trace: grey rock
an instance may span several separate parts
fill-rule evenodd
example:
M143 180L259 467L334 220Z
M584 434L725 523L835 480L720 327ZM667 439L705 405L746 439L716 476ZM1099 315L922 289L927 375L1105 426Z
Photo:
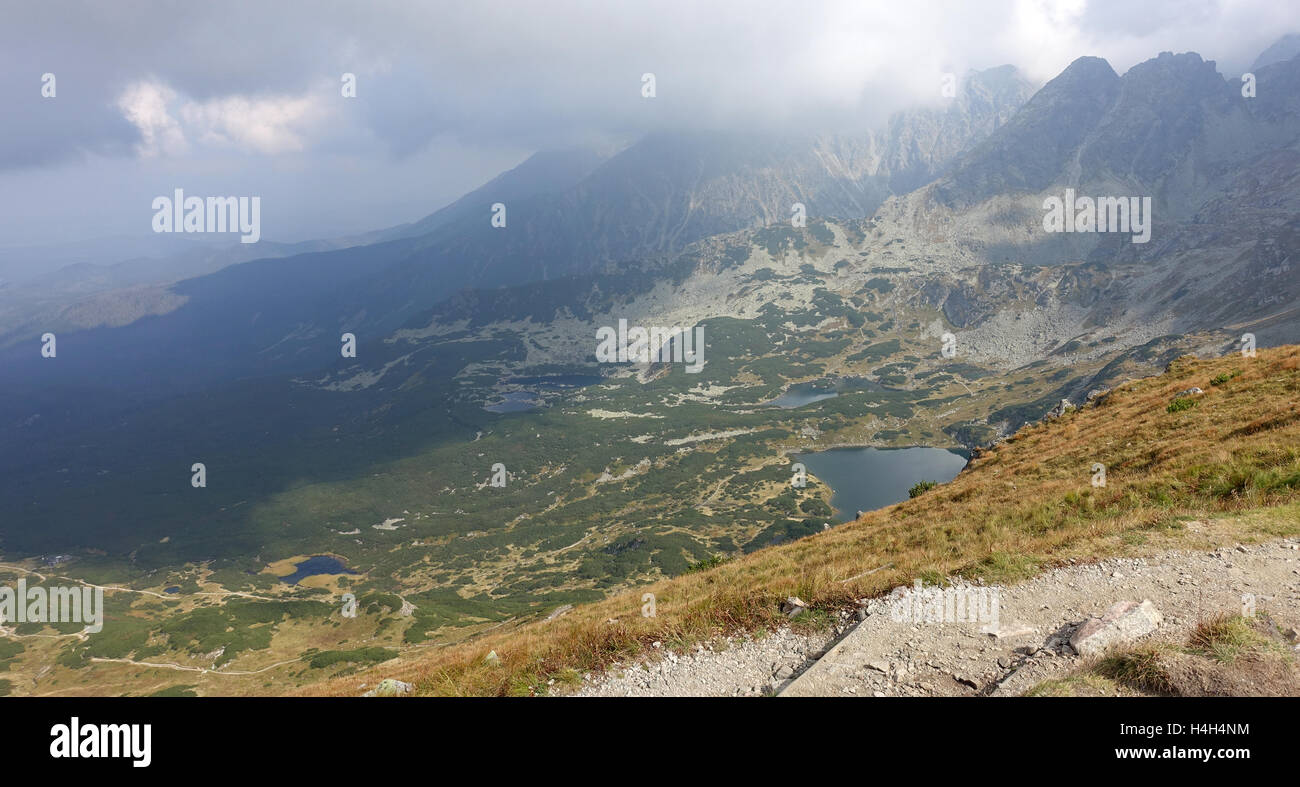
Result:
M391 678L387 678L380 681L376 688L361 695L364 697L389 697L402 696L411 692L413 688L412 684Z
M1055 419L1060 417L1069 411L1075 409L1073 404L1067 399L1062 399L1054 408L1047 413L1045 419L1050 420Z
M1144 600L1140 603L1133 601L1120 601L1111 606L1101 618L1090 618L1070 638L1069 645L1082 656L1088 657L1100 655L1111 647L1131 642L1155 631L1163 621L1163 617L1150 600Z
M802 613L808 609L808 604L797 597L788 597L782 608L782 613L790 617L794 617Z

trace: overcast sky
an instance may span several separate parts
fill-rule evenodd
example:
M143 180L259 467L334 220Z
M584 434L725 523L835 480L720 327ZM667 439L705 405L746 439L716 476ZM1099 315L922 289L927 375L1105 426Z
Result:
M652 0L416 2L257 0L253 2L48 2L7 3L0 38L0 247L150 232L152 198L183 188L188 194L261 196L263 239L296 240L375 229L417 219L541 149L582 143L623 144L654 128L849 130L871 126L891 110L936 99L938 74L1014 64L1034 81L1045 82L1082 54L1105 57L1120 72L1162 51L1196 51L1234 77L1281 34L1300 29L1300 6L1293 0L1050 0L768 2L764 0ZM357 98L341 97L342 73L357 75ZM641 98L641 75L656 74L657 98ZM44 73L56 75L56 98L40 96Z

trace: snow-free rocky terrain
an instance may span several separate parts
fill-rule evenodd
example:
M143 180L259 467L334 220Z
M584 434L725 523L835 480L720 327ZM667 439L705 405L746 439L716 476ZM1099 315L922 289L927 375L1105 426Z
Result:
M669 653L656 659L625 665L599 676L589 676L578 696L971 696L1017 696L1048 679L1063 677L1085 663L1068 643L1078 626L1091 617L1100 617L1114 602L1151 600L1163 619L1150 638L1181 640L1200 622L1221 613L1240 613L1244 596L1252 596L1256 610L1267 613L1284 631L1300 622L1300 538L1199 551L1177 551L1146 558L1118 558L1057 568L1022 584L1001 588L999 625L995 628L979 623L897 623L891 617L888 599L864 600L854 623L852 613L843 613L834 631L801 634L786 628L762 637L723 639L684 655Z

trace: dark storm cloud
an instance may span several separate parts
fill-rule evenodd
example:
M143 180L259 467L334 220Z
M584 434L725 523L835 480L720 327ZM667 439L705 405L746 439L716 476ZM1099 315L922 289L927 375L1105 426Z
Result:
M0 31L0 97L6 112L0 131L0 175L49 168L60 177L114 175L145 190L144 175L104 166L98 159L139 161L157 180L198 180L215 170L259 189L276 170L313 173L314 189L300 194L304 233L312 205L382 188L366 178L409 178L408 190L418 192L417 176L431 182L426 198L435 202L531 150L595 141L624 142L663 128L854 130L874 125L892 109L936 100L939 73L1013 63L1035 81L1045 81L1084 53L1107 57L1119 72L1165 49L1197 51L1237 74L1274 38L1299 26L1294 5L1269 2L1070 0L1039 2L1000 0L968 4L923 0L903 4L841 0L800 4L730 0L656 0L652 2L243 2L53 2L7 7ZM9 230L35 232L40 216L23 210L13 188L0 190L1 246ZM358 204L357 224L406 221L438 206L426 203L401 216ZM422 157L421 164L437 163L437 173L390 171L393 162ZM47 71L57 75L58 98L40 98L40 76ZM658 97L650 102L639 95L643 72L656 74ZM358 98L339 96L342 73L357 75ZM100 206L93 219L106 223L114 207ZM23 187L54 190L23 176Z

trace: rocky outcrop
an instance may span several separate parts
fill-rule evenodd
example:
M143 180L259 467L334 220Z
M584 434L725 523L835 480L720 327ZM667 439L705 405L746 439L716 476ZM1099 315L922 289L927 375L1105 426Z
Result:
M1071 647L1083 657L1100 656L1113 647L1130 643L1157 630L1164 618L1149 599L1140 603L1132 601L1121 601L1114 604L1099 618L1091 618L1083 623L1069 640Z
M366 692L361 696L366 697L391 697L402 696L410 693L413 689L412 684L391 678L387 678L380 681L376 688Z
M1067 412L1075 409L1074 405L1067 399L1061 399L1059 403L1054 407L1045 415L1044 420L1053 420L1061 417Z

